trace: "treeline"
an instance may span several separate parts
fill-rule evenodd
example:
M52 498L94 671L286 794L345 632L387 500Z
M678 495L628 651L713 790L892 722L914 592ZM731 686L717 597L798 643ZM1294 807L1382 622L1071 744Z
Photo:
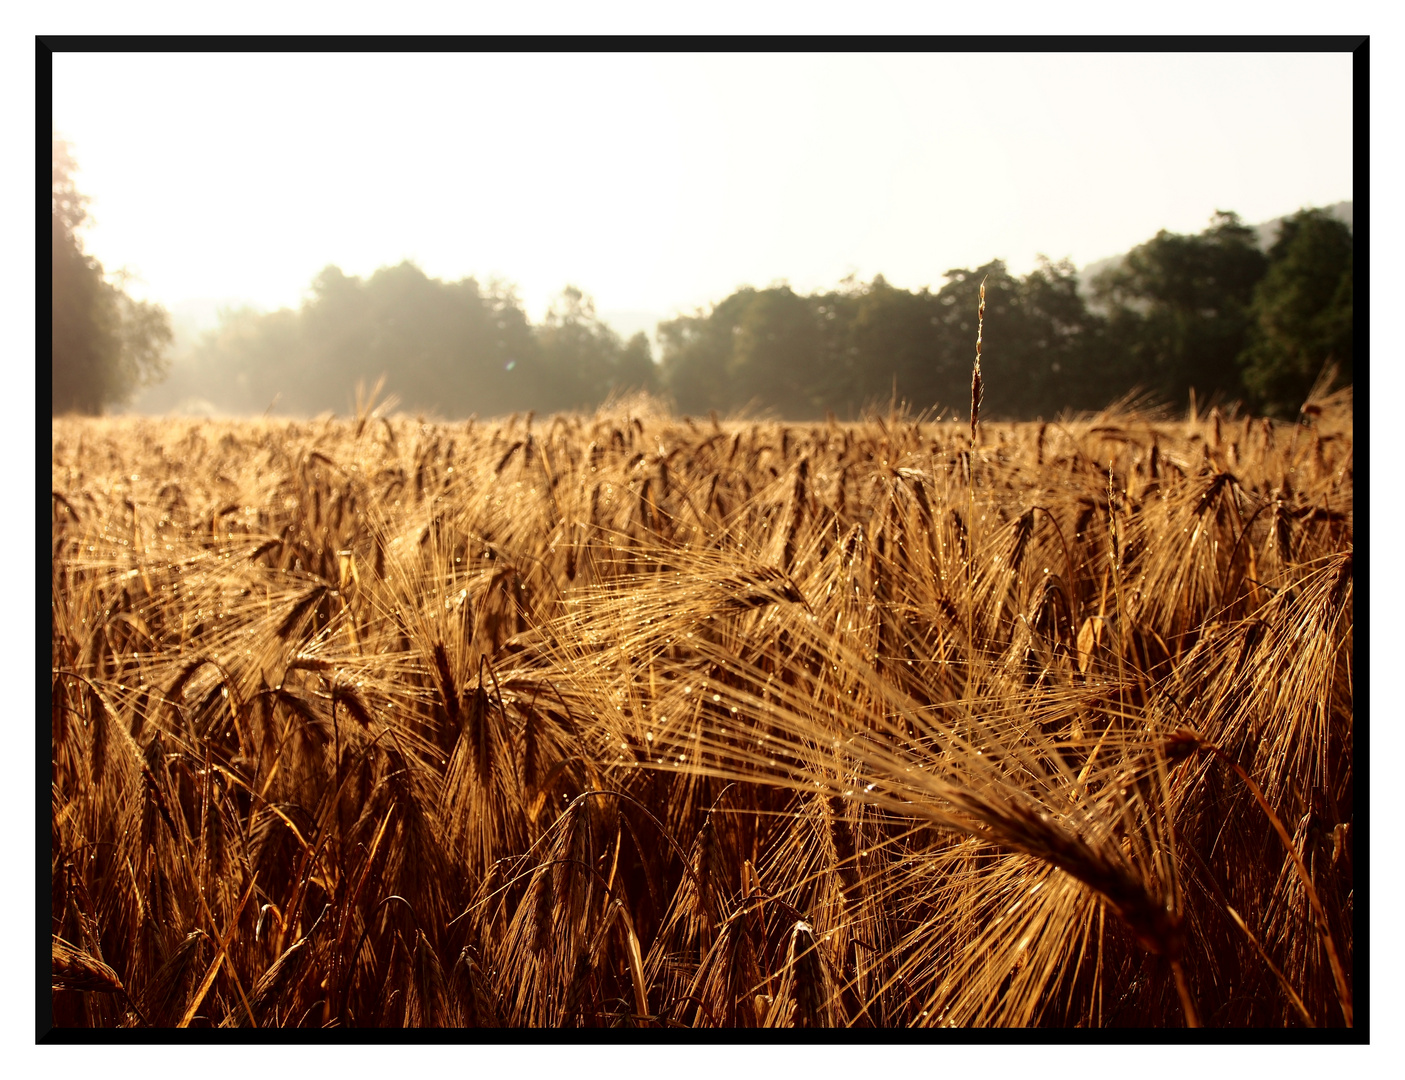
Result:
M541 324L532 325L510 285L433 279L409 261L361 279L327 266L298 310L224 312L219 328L200 339L140 405L146 411L167 411L197 399L227 414L346 412L359 386L381 380L406 410L445 417L590 409L616 394L639 389L663 396L681 413L768 411L784 418L855 417L866 407L898 400L916 411L967 409L980 284L986 285L983 355L986 417L1025 419L1098 409L1135 392L1181 406L1193 390L1201 401L1242 402L1252 410L1287 416L1296 411L1323 370L1335 366L1338 382L1352 381L1352 232L1325 211L1309 209L1287 218L1269 251L1233 213L1218 213L1200 235L1158 234L1083 288L1071 263L1042 260L1031 274L1013 276L1001 261L947 272L941 288L916 291L850 278L832 290L801 296L785 285L740 289L709 309L658 324L659 359L643 333L625 341L602 321L579 288L566 288ZM83 250L76 231L84 220L85 198L73 187L69 148L55 138L53 185L53 412L99 413L167 375L172 334L165 311L130 299Z
M163 399L204 398L229 413L346 411L357 383L373 384L382 374L403 408L447 417L592 408L613 394L638 389L665 396L682 413L769 411L786 418L856 417L864 407L896 399L917 410L967 407L981 282L988 293L983 342L986 416L1025 419L1100 408L1133 392L1181 406L1193 390L1199 401L1241 402L1256 412L1294 414L1325 367L1335 363L1340 383L1352 381L1352 233L1321 209L1289 217L1267 253L1234 214L1218 214L1198 236L1161 232L1082 289L1072 264L1044 260L1026 276L1012 275L1001 261L948 272L940 289L909 291L885 282L848 280L832 290L802 296L785 285L740 289L709 310L659 323L659 361L642 333L625 342L597 316L590 299L575 287L564 290L541 325L532 325L510 286L431 279L410 262L382 269L364 280L329 266L316 278L300 310L230 312L196 347Z
M1217 214L1204 232L1191 237L1163 231L1092 282L1086 298L1071 263L1042 260L1034 272L1017 278L998 260L977 268L950 270L940 290L912 292L890 286L880 275L868 284L850 281L828 293L800 296L788 288L741 289L708 312L661 323L663 383L683 412L761 405L791 419L832 412L849 417L863 405L897 399L921 410L936 405L965 410L969 394L980 285L986 285L987 305L983 331L984 409L993 418L1024 419L1099 408L1139 391L1165 402L1185 403L1193 387L1200 401L1238 401L1258 411L1288 416L1298 408L1325 367L1336 365L1338 382L1352 381L1352 234L1348 227L1321 210L1305 210L1285 220L1278 239L1266 253L1259 248L1255 231L1228 213Z
M1046 262L1021 279L1010 275L1001 261L971 269L952 270L941 290L915 292L893 287L880 274L868 283L849 280L833 291L801 297L786 286L739 290L709 312L660 324L662 381L680 410L688 413L762 406L794 420L831 413L850 419L865 406L897 399L917 409L963 405L969 399L980 287L985 282L987 297L982 346L987 370L986 415L1018 417L1095 407L1111 400L1090 359L1100 328L1079 294L1072 265Z
M169 317L162 307L130 298L122 286L122 275L111 281L101 262L87 253L77 232L88 219L88 198L78 191L72 177L77 168L68 144L55 136L52 141L52 229L51 233L52 357L52 413L98 414L106 406L128 400L139 388L160 381L167 368L167 353L173 338Z
M173 404L188 398L204 399L229 414L346 412L358 384L370 386L385 376L385 389L408 410L446 417L488 416L532 409L547 412L592 408L614 393L633 389L660 390L647 338L641 333L626 343L596 316L591 300L574 287L564 290L541 325L532 326L512 289L497 282L484 287L471 277L453 283L431 278L406 261L361 280L330 265L317 276L302 307L264 314L251 310L224 312L219 328L202 337L158 399Z

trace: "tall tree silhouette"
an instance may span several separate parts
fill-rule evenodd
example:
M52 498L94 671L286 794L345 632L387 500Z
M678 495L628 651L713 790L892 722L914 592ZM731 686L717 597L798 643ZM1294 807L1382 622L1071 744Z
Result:
M1122 379L1153 389L1174 402L1184 401L1193 387L1203 399L1217 394L1234 399L1244 395L1236 360L1246 345L1253 320L1249 310L1256 288L1269 265L1252 228L1245 226L1233 212L1217 212L1206 230L1195 236L1160 231L1153 239L1131 250L1121 266L1104 273L1094 285L1097 297L1111 308L1109 333L1123 362Z
M160 379L166 370L165 351L173 338L168 315L160 306L136 300L107 278L102 264L85 252L78 231L87 219L87 197L78 192L73 177L76 167L69 145L55 135L52 140L52 409L55 414L74 412L96 416L107 406L124 402L140 387Z
M1270 250L1268 270L1256 289L1251 308L1253 326L1248 347L1240 358L1244 381L1262 409L1280 415L1291 415L1300 407L1325 365L1336 364L1338 382L1353 381L1353 239L1351 229L1322 210L1304 210L1284 221L1278 239Z

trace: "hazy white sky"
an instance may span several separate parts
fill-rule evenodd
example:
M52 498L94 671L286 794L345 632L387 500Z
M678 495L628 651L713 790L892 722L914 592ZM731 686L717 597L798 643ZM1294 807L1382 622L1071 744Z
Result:
M1163 228L1196 233L1217 208L1234 209L1250 222L1353 197L1351 56L1344 54L717 54L119 55L60 53L53 57L53 126L72 144L94 219L86 245L109 268L134 272L133 293L168 304L199 297L242 298L268 308L299 304L313 276L329 262L360 276L408 257L437 278L500 277L516 284L533 320L568 282L592 294L600 311L686 312L722 299L740 285L786 280L801 292L880 272L900 287L940 286L945 270L1002 258L1020 274L1042 253L1082 264L1126 250Z

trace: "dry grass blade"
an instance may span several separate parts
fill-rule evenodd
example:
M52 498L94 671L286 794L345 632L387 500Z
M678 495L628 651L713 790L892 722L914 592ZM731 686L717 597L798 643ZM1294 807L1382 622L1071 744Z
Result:
M225 961L230 942L238 928L238 919L254 890L257 877L252 876L219 943L212 961L176 1026L180 1028L188 1027L202 1004L221 966Z
M1236 925L1252 943L1259 955L1274 974L1283 990L1308 1027L1316 1026L1297 992L1291 985L1283 973L1262 948L1262 946L1239 914L1230 906L1226 910Z

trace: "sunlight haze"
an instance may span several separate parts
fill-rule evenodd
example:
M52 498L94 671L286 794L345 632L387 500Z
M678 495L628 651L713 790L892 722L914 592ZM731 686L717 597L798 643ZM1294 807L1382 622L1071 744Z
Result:
M1162 229L1198 233L1217 209L1235 210L1250 223L1353 197L1351 56L1347 54L420 54L68 54L54 55L53 127L74 148L78 188L92 199L85 245L110 271L129 270L133 295L171 305L198 298L242 299L265 309L299 305L313 277L329 263L357 276L410 258L432 277L512 282L534 321L568 283L594 298L597 310L666 317L719 302L739 286L786 281L801 293L880 273L900 288L940 287L945 271L1003 258L1014 273L1028 272L1040 254L1084 264L1126 251Z

